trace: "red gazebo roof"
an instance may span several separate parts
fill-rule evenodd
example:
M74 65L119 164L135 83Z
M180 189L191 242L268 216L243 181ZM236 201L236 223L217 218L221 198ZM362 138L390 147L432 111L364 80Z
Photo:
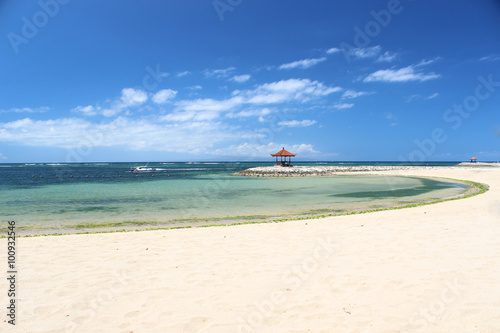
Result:
M477 158L473 157L469 159L473 160L477 160Z
M283 149L278 152L274 154L271 154L271 156L276 157L274 156L278 156L293 157L297 155L295 154L293 154L284 149L284 146Z

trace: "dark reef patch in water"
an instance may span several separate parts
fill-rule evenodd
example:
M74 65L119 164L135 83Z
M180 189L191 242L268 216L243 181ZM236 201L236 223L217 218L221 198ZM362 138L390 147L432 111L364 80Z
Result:
M91 212L95 211L112 212L117 211L120 209L117 207L113 207L95 206L89 206L87 207L82 207L76 208L72 211L81 212Z
M389 190L366 191L334 194L329 197L357 198L371 198L375 199L380 198L390 198L411 197L420 195L425 194L444 187L459 187L466 188L467 186L461 184L440 182L434 180L421 178L420 180L422 185L417 187L401 189Z

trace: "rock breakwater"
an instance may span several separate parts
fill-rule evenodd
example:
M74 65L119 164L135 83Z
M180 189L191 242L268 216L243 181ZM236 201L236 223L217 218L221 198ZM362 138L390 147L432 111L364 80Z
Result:
M340 173L359 172L384 171L405 170L422 170L429 169L442 168L444 167L414 166L304 166L286 167L274 166L272 167L257 167L244 170L237 172L231 175L239 176L262 177L290 177L313 176L326 176Z

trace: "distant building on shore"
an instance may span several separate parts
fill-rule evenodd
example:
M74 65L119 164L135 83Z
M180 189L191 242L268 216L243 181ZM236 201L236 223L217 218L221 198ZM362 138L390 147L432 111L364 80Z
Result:
M477 158L473 157L471 158L470 159L471 164L472 163L476 163L477 162Z
M276 165L278 165L286 167L290 167L294 166L291 163L291 157L295 157L296 155L289 152L283 147L283 149L278 152L274 154L271 154L271 156L276 157ZM288 156L288 160L287 162L287 158Z

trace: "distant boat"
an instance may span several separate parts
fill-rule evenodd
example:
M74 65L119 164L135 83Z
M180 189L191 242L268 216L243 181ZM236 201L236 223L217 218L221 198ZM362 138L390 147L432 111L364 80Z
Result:
M133 168L128 171L136 173L147 172L155 172L156 170L156 168L152 168L147 166L140 166Z

